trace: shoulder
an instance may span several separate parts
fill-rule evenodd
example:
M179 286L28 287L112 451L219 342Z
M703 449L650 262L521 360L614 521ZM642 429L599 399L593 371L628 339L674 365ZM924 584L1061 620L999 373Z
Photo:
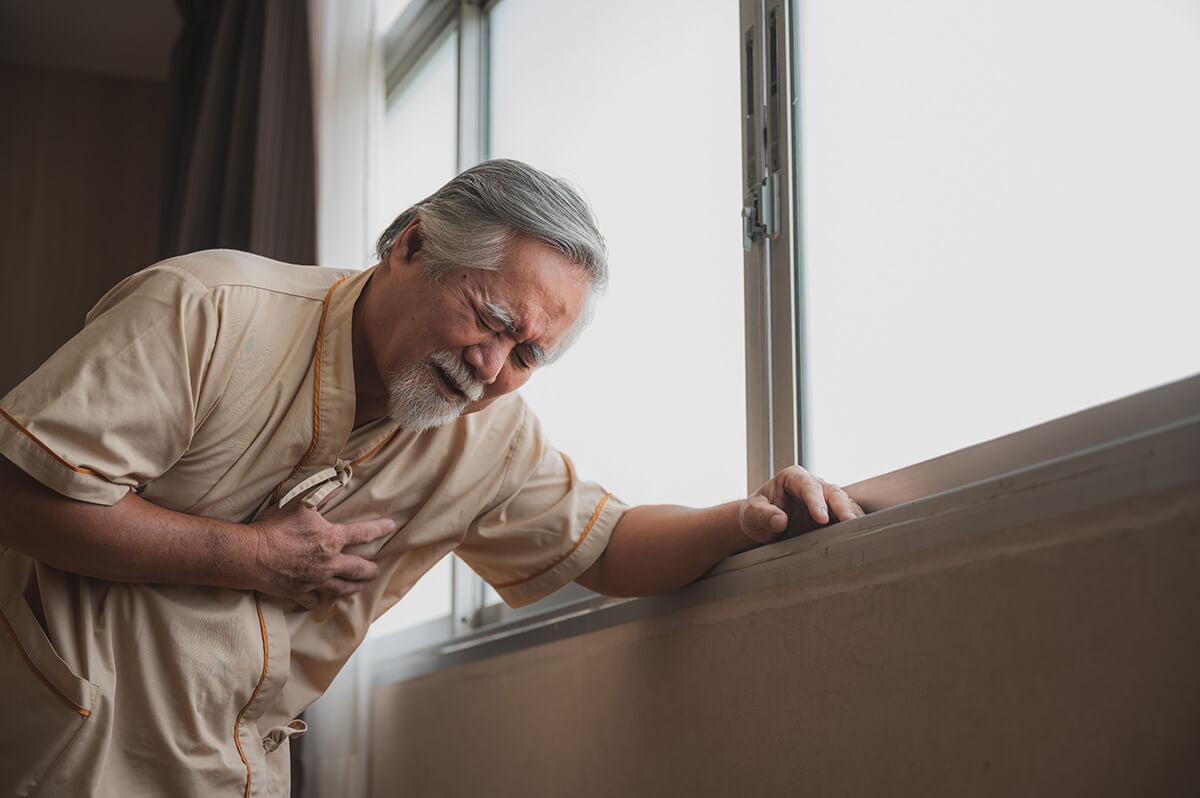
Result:
M521 460L526 450L540 438L540 430L536 417L523 398L516 392L499 398L483 410L462 416L446 425L416 433L422 441L422 449L429 452L440 452L445 458L446 466L467 481L500 478L509 471L515 460Z
M161 261L128 277L107 293L89 315L89 319L121 300L137 297L177 302L189 297L220 303L234 297L245 299L290 298L322 303L330 287L353 271L289 264L234 250L207 250Z
M559 455L545 434L536 413L519 393L514 392L500 398L485 410L460 419L460 423L465 422L471 444L468 448L477 450L488 449L506 483L521 482L547 458L558 461Z
M352 271L290 264L235 250L207 250L163 261L150 268L187 276L211 290L229 287L241 287L265 292L278 293L323 300L329 287Z
M499 398L482 411L461 417L456 423L462 425L468 437L476 439L487 437L496 441L503 440L509 447L518 446L528 438L531 431L537 427L537 419L522 396L516 391Z

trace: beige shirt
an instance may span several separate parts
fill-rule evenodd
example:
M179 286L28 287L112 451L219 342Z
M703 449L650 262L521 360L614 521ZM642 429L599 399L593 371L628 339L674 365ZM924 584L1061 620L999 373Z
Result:
M321 508L326 517L341 522L389 516L398 524L394 535L354 550L379 562L382 574L361 593L309 612L289 602L242 591L190 586L111 583L59 571L0 547L0 693L6 717L0 736L0 794L78 795L287 795L287 739L297 732L292 719L324 690L375 619L448 552L455 551L514 607L541 598L581 574L600 555L625 506L594 483L578 480L568 460L550 445L522 399L515 394L444 427L417 434L384 419L352 430L355 405L350 333L353 305L370 275L287 265L232 251L210 251L162 262L121 282L92 310L84 330L0 403L0 454L66 497L110 505L132 490L164 508L237 522L254 518L270 501L340 483L346 488Z

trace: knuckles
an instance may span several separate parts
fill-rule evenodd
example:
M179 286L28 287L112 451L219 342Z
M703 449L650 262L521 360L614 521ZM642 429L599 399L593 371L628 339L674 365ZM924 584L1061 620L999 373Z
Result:
M341 555L350 538L347 527L329 522L315 509L303 507L269 512L255 522L262 537L262 549L271 555L262 559L271 576L267 579L274 589L265 592L287 597L309 610L316 608L325 596L345 596L360 592L364 587L356 580L373 579L378 575L378 565L368 560L365 568L345 564Z

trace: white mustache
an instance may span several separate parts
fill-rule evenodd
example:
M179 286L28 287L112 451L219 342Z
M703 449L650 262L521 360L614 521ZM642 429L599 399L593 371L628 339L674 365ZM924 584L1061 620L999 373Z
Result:
M484 384L475 378L468 366L459 358L448 352L440 350L430 354L429 360L446 374L457 389L464 394L468 401L477 401L482 398L484 391Z

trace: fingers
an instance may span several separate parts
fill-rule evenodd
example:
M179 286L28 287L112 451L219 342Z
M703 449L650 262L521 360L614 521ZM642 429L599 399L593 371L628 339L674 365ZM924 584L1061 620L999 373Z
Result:
M786 529L788 521L787 514L761 494L757 494L744 501L739 511L739 520L744 534L758 542L767 542L773 539Z
M387 535L395 530L395 523L390 519L385 518L375 520L358 522L342 525L344 540L344 545L353 545L371 542Z
M347 580L334 578L329 580L320 588L320 592L326 595L330 595L336 597L341 597L356 594L362 591L365 585L361 582Z
M365 587L365 583L378 574L378 568L374 563L358 558L348 558L365 567L355 567L343 570L344 577L331 577L317 587L294 596L295 601L307 610L315 610L321 605L326 597L340 598L360 593Z
M813 520L820 524L829 523L829 509L826 502L825 491L825 483L799 466L793 466L781 472L779 476L783 481L784 488L788 494L805 506Z
M824 524L830 522L830 511L837 520L849 520L866 514L862 507L840 487L813 475L797 465L780 473L779 477L783 479L785 490L808 509L810 515L816 523Z
M745 533L761 542L769 541L790 525L788 515L796 515L793 505L798 504L804 508L814 524L823 525L833 520L850 520L866 514L861 506L840 487L817 477L799 466L792 466L781 471L753 497L743 504L740 516ZM802 515L790 519L799 524L803 527Z
M825 494L828 505L839 520L849 520L866 514L859 504L855 501L841 488L830 483L825 483Z
M318 591L314 590L300 594L294 597L296 602L308 610L314 610L320 605L320 595Z
M371 580L377 577L379 572L379 566L373 561L352 555L341 555L335 563L330 580L337 580L358 582Z

